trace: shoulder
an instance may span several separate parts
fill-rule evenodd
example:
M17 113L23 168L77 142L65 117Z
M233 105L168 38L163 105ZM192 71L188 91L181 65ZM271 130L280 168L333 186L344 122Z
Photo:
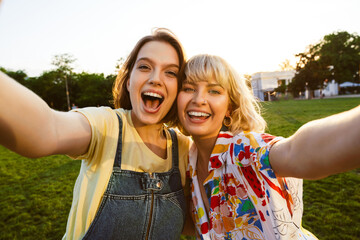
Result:
M188 151L192 143L192 141L191 137L186 136L180 132L177 128L171 128L175 133L177 137L179 149L182 150L186 150Z
M219 153L230 152L230 156L235 156L246 153L245 155L249 157L253 154L257 154L260 153L260 155L267 153L274 142L281 138L276 137L269 134L256 132L241 132L235 135L230 132L220 132L217 139L215 146L213 150L213 154Z
M72 110L72 112L78 112L84 115L89 121L92 119L98 118L101 119L105 119L111 117L113 117L115 113L114 114L114 110L109 107L87 107L85 108L80 108Z
M121 109L123 108L117 108L119 109L115 109L114 112L119 116L123 123L123 126L126 125L133 127L131 116L131 110Z
M97 163L104 158L103 154L109 154L113 152L112 149L116 149L118 136L119 132L118 129L119 126L116 111L108 107L89 107L73 110L73 112L78 112L84 115L87 119L90 125L91 129L91 140L86 154L76 157L79 159L86 159L90 162Z
M87 119L92 129L93 133L95 129L100 132L107 131L112 131L116 128L118 127L118 122L117 113L122 111L119 109L115 110L109 107L88 107L84 108L80 108L71 111L76 112L78 112L84 115Z
M244 131L234 136L233 141L233 142L238 144L243 143L247 145L249 145L253 148L259 148L266 147L270 145L272 145L274 140L278 139L280 138L266 133L254 132L250 132Z
M123 108L120 108L112 110L122 119L127 119L129 115L130 117L131 115L131 110L121 109Z
M182 133L181 133L179 129L175 128L172 128L176 134L179 142L183 142L187 144L190 144L192 142L191 137L187 136L186 136Z

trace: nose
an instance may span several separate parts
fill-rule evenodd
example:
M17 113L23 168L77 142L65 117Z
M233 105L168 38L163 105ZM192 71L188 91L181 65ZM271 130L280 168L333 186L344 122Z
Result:
M160 71L155 69L151 74L149 80L148 80L150 84L157 86L161 86L162 84L161 76L161 72Z
M197 94L194 94L192 101L194 104L199 105L203 105L207 104L206 95L207 94L200 92L202 91L198 91L198 92L195 93Z

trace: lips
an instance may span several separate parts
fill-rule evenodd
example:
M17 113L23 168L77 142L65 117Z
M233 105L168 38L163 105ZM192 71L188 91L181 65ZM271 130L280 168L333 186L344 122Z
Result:
M151 112L155 112L159 109L161 105L164 100L164 96L161 93L152 91L146 91L141 94L141 95L145 108L146 111Z
M211 114L205 112L199 111L188 111L187 114L188 115L190 119L195 120L200 120L200 121L208 119L211 115Z

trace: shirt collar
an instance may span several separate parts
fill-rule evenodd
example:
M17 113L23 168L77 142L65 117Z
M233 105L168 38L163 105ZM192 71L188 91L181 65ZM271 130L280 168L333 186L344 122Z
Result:
M231 144L233 138L233 134L231 132L227 131L221 131L218 136L211 155L210 157L209 164L209 172L213 170L221 168L224 164L227 158L230 156L228 151Z

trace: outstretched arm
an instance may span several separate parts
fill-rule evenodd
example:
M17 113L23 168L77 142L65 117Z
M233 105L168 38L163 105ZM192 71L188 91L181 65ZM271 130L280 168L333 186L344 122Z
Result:
M54 154L67 154L76 156L86 152L90 142L91 136L91 130L88 121L82 114L73 112L60 112L52 109L39 97L31 91L1 72L0 73L0 144L19 154L29 157L39 157Z
M295 134L288 138L280 141L273 146L270 151L270 162L277 175L285 177L288 176L309 179L317 179L325 177L329 175L338 173L360 167L360 106L351 110L325 118L318 120L312 121L302 126Z

